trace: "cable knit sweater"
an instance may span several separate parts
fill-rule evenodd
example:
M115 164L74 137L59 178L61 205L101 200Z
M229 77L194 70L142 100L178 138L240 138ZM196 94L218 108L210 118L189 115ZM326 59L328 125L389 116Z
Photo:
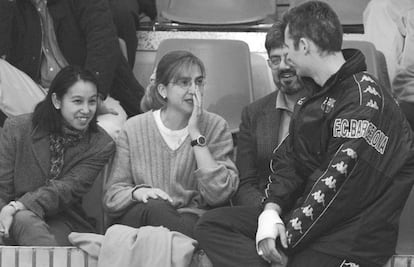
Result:
M186 208L195 212L225 203L237 189L238 183L238 174L235 165L232 161L233 146L232 137L225 120L218 115L204 111L199 125L201 133L206 136L208 148L219 166L210 169L198 168L189 136L176 150L171 150L162 137L156 124L152 111L130 118L126 123L117 140L117 148L110 177L105 189L104 200L105 209L111 217L121 216L128 207L133 204L132 191L136 185L145 185L161 189L168 193L173 199L173 204L177 209Z

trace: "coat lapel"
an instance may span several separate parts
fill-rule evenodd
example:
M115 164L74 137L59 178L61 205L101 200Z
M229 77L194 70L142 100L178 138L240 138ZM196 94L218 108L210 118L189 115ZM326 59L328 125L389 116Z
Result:
M262 110L262 114L258 118L257 129L257 133L258 143L268 147L266 148L272 150L276 147L278 143L279 129L281 114L280 110L276 109L275 106L276 101L276 97L272 97L271 101L267 102L266 106L264 106Z
M31 147L34 157L41 169L44 176L44 177L48 177L49 176L50 168L50 154L49 147L50 143L49 141L49 137L45 132L38 129L34 129L32 133L33 142L32 143L32 147Z

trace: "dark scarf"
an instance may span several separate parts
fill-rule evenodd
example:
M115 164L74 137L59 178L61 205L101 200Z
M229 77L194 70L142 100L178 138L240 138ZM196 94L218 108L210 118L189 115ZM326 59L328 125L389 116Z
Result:
M67 125L63 125L62 134L50 134L49 139L50 137L50 144L49 148L51 157L50 158L51 167L50 168L50 175L48 180L53 180L57 178L61 172L63 167L64 161L64 153L66 148L76 146L79 142L85 135L86 131L81 131L73 128Z

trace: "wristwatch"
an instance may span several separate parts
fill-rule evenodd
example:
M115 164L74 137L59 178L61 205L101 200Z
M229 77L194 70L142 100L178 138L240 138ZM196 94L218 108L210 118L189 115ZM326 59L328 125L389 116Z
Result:
M201 135L200 134L197 138L191 141L191 146L197 146L204 147L206 144L206 140L205 136Z

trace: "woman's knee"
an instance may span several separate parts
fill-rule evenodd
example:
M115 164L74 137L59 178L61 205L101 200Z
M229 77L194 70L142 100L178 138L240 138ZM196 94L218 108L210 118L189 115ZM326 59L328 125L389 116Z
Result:
M18 231L21 230L25 230L25 231L37 228L38 227L48 228L48 225L41 218L31 211L29 210L22 210L18 212L17 212L14 216L12 227L13 228Z
M120 219L120 223L131 226L136 227L147 225L148 221L151 221L152 218L164 217L168 214L172 212L176 212L175 208L171 204L164 200L154 199L149 199L147 203L138 203L130 208Z

